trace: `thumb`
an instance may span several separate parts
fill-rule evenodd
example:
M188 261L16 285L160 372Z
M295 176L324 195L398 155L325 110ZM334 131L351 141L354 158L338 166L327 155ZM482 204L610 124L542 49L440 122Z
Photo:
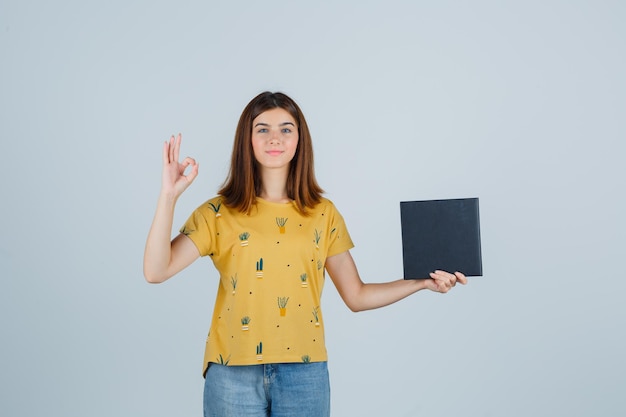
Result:
M180 165L180 173L181 177L185 179L187 185L191 184L198 175L198 164L194 159L190 157L186 157ZM184 174L188 167L191 167L191 170L186 175Z

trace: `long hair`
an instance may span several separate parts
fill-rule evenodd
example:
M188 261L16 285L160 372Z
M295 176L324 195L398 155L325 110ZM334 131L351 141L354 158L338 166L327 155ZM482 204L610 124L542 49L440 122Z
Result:
M288 197L294 201L297 208L301 213L306 214L308 208L312 208L319 202L324 191L317 183L314 172L313 151L311 136L304 115L296 103L288 96L279 92L263 92L251 100L242 112L236 129L229 173L222 187L218 192L224 199L224 204L245 213L249 213L262 189L262 185L257 161L254 155L251 140L254 119L265 111L277 108L281 108L287 111L296 122L299 136L296 152L290 163L286 187Z

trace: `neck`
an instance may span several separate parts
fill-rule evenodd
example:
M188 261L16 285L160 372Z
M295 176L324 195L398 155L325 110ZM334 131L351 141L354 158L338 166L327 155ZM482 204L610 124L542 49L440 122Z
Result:
M287 194L287 190L286 186L288 173L287 170L282 170L264 169L261 173L262 186L261 187L261 192L259 196L265 200L273 202L287 202L291 201Z

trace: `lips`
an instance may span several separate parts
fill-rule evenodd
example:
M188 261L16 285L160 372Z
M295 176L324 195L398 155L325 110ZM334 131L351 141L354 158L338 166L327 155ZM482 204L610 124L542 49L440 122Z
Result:
M271 156L277 156L282 154L283 152L284 151L276 150L270 150L265 152Z

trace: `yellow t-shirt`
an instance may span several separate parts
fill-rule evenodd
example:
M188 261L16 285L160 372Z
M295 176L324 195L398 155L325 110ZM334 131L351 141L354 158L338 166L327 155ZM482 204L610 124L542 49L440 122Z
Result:
M210 256L221 276L204 357L204 372L210 362L232 365L247 365L264 363L317 362L327 360L320 300L325 277L324 268L326 258L349 250L353 245L342 217L330 200L324 199L304 216L299 213L293 203L274 203L258 199L249 216L221 204L221 197L216 197L203 204L194 211L180 230L194 242L202 256Z

